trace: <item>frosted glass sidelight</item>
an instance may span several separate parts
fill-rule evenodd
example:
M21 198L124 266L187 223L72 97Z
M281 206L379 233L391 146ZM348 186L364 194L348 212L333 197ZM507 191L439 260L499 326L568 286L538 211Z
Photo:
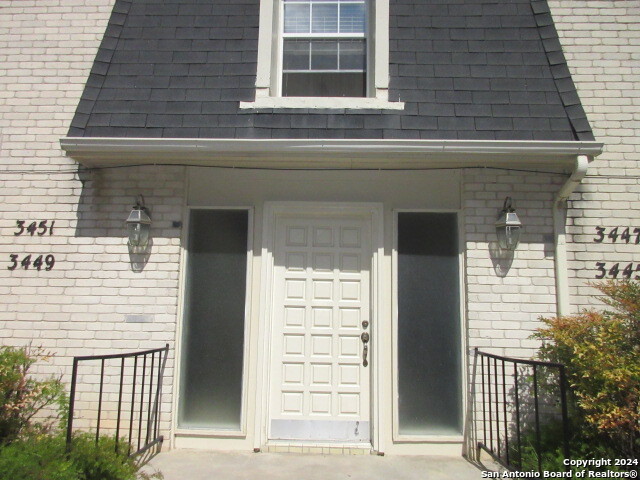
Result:
M398 214L398 381L399 433L403 435L458 435L462 433L462 397L459 271L459 253L456 215L451 213L431 213L406 212Z
M241 430L242 382L243 364L248 228L248 212L243 210L192 210L189 223L188 252L185 292L185 306L182 345L180 397L178 423L181 428L203 428L233 430Z

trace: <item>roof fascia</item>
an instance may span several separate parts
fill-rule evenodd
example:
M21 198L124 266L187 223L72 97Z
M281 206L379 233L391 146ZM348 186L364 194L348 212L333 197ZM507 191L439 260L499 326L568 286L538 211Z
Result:
M251 139L115 138L81 137L65 137L60 140L61 147L69 157L88 167L111 165L155 164L249 166L253 165L310 168L326 167L355 168L369 166L373 168L396 168L446 165L451 166L494 165L541 165L561 167L572 166L576 155L585 155L591 158L602 153L603 143L588 141L444 140L361 140L339 139L301 140Z

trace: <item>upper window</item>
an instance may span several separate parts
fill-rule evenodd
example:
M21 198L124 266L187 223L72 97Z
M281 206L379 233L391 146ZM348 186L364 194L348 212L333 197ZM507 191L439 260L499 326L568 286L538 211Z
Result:
M367 8L364 0L282 0L282 67L281 94L285 97L365 97L367 90Z
M252 109L256 108L353 109L404 109L404 103L399 101L389 101L388 91L389 77L389 0L260 0L260 14L255 101L240 102L240 108Z

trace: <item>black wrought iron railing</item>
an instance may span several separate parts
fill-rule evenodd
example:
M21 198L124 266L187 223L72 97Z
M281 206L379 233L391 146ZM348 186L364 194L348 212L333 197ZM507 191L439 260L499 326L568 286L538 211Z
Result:
M123 440L127 442L127 451L130 456L142 454L163 441L163 436L159 434L160 404L164 371L168 354L169 344L162 348L119 354L74 357L71 383L67 429L67 449L71 448L74 429L74 419L85 430L95 431L95 440L97 445L102 432L115 436L115 448L117 452Z
M511 358L482 352L475 348L474 380L475 396L474 405L477 421L477 448L486 452L497 462L507 469L519 471L533 469L541 473L543 469L543 458L549 446L548 437L553 436L552 447L560 449L564 458L570 458L569 427L565 365L555 363Z

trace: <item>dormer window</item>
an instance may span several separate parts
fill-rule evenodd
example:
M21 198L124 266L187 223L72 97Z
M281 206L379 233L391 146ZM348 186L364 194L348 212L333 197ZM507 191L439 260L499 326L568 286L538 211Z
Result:
M323 109L361 109L368 108L402 110L405 104L399 101L389 102L389 0L260 0L260 16L255 101L239 103L241 109L286 108Z
M364 0L282 0L283 13L282 32L282 67L281 96L286 97L365 97L367 90L367 44L366 40L367 24L367 8Z

